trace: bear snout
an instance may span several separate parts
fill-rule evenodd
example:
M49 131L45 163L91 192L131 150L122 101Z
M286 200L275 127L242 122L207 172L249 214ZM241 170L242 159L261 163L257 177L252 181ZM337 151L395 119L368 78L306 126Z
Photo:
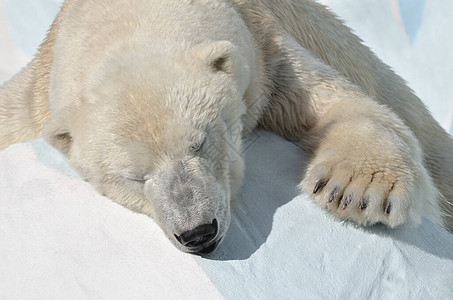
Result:
M218 233L218 224L217 219L214 219L212 223L208 224L199 225L193 229L186 231L179 235L175 234L174 235L177 241L186 248L188 252L196 254L207 254L213 252L219 243L221 241L216 240Z

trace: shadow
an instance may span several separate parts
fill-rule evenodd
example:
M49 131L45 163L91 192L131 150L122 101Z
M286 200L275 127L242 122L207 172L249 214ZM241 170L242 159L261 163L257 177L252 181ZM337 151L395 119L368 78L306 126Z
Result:
M259 130L254 137L253 143L249 144L245 156L246 168L242 191L238 203L232 204L232 220L228 231L223 241L215 251L203 257L212 260L246 260L264 244L272 229L273 217L278 208L286 204L300 194L297 188L309 156L292 143L274 134Z
M444 229L424 218L420 225L402 225L393 229L389 228L382 224L369 227L362 229L369 233L382 237L390 238L401 242L405 244L414 246L425 252L440 258L451 260L453 261L453 235Z
M275 214L278 209L291 201L300 194L297 188L310 157L296 146L280 137L264 131L259 131L258 136L246 153L246 170L242 193L239 202L233 205L231 225L223 241L214 252L202 257L209 260L224 261L247 260L265 243L271 232ZM428 220L424 220L420 226L404 225L392 229L380 224L368 227L362 227L346 221L339 222L332 217L325 216L330 219L331 226L343 227L343 231L361 231L384 238L389 238L418 248L424 252L446 259L453 260L453 235ZM316 244L316 238L310 242ZM320 212L319 216L326 214Z

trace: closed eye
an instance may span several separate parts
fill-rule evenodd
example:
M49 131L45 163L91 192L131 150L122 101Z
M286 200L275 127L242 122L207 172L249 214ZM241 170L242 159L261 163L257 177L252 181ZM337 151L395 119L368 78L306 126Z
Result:
M147 181L144 179L129 178L126 179L133 181L134 182L135 182L143 184Z
M124 174L120 174L120 177L123 179L134 182L144 184L146 182L146 178L143 176L137 176L133 174L125 173Z

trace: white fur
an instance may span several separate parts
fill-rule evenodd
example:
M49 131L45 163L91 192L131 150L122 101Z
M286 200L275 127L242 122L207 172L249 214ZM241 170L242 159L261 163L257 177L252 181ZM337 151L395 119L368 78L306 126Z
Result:
M226 233L230 219L229 201L239 191L243 173L242 136L259 126L283 136L314 154L300 187L312 195L316 202L335 216L366 225L381 222L393 227L408 221L419 221L423 215L453 231L451 218L453 190L453 142L429 114L421 102L397 75L378 59L328 10L314 1L226 0L161 1L153 0L99 0L91 1L67 0L35 59L0 91L0 147L39 136L41 129L46 140L65 154L79 173L110 198L135 211L147 214L155 218L169 238L182 250L190 251L178 243L174 236L215 219L219 221L219 239Z

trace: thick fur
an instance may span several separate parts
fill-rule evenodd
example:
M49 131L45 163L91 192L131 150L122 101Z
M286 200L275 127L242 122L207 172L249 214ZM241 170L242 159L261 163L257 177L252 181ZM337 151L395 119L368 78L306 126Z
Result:
M338 217L366 225L381 222L392 227L410 221L418 222L423 215L453 231L453 142L409 88L327 9L314 1L304 0L281 1L261 0L174 0L94 1L68 0L64 4L45 41L32 62L0 90L0 148L40 136L41 129L46 140L65 154L78 172L111 199L133 210L152 216L179 249L194 253L201 249L181 245L178 236L200 225L218 221L217 244L226 232L230 219L230 202L240 187L243 172L242 137L258 126L283 136L313 153L313 158L300 185L319 205Z

